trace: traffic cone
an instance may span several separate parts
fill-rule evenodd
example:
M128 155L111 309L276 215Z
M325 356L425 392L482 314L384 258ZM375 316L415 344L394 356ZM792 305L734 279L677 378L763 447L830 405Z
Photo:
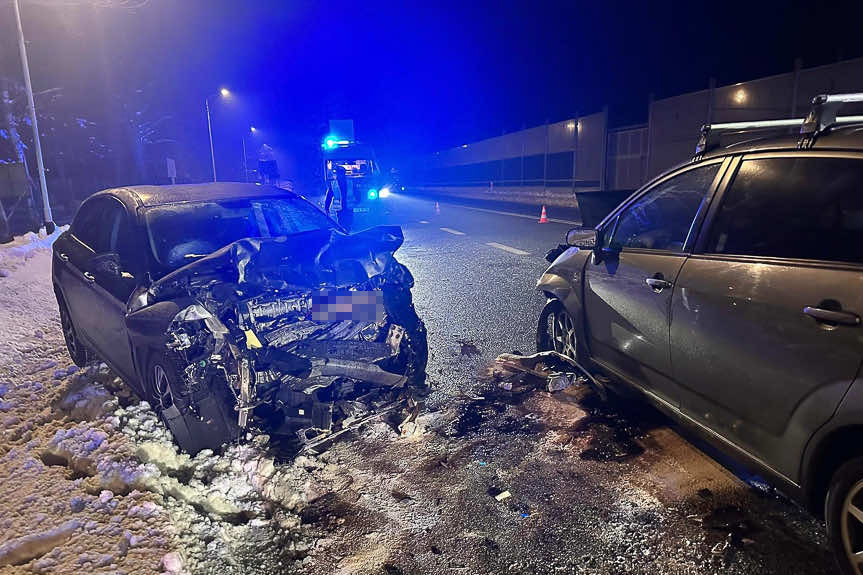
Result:
M542 207L540 219L539 219L538 223L548 223L548 219L545 205L542 206Z
M440 209L439 204L436 200L435 205L435 213L436 215L440 215Z

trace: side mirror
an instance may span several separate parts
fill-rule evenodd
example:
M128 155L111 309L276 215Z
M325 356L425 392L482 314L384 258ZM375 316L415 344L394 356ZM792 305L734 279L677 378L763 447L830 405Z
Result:
M566 245L570 247L576 247L584 249L592 249L598 242L597 231L592 229L573 228L568 231L566 235Z
M133 279L132 275L122 270L119 255L116 253L111 252L107 253L94 255L91 259L92 268L94 272L105 277L117 279Z

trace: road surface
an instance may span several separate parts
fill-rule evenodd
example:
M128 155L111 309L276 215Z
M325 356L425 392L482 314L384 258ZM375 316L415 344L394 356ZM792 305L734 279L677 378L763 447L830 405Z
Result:
M563 239L575 216L550 208L550 224L537 224L539 212L510 206L440 203L396 195L385 222L403 225L406 240L398 255L415 276L414 300L429 330L429 378L434 388L414 433L400 434L391 422L375 420L344 436L321 454L297 457L260 436L225 448L223 454L180 455L157 416L102 365L76 371L65 350L51 286L49 239L31 242L37 248L4 258L13 251L0 247L0 482L9 487L0 498L0 573L176 573L351 575L626 573L735 574L835 573L822 525L754 478L740 479L671 429L667 421L645 406L620 400L602 403L581 385L553 394L538 389L510 395L493 386L486 372L499 352L533 351L535 323L543 302L533 286L545 266L544 253Z

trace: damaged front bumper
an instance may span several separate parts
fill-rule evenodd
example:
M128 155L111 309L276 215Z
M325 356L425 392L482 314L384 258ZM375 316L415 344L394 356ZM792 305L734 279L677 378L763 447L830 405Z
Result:
M302 234L304 241L242 240L168 276L151 288L152 300L173 301L177 309L160 335L162 350L179 368L169 402L187 416L182 423L189 429L189 419L206 419L191 398L214 394L228 403L236 418L228 426L236 436L248 429L258 429L268 434L296 436L302 445L317 441L400 402L411 401L424 389L427 348L425 327L414 310L411 297L412 275L391 255L402 241L399 228L377 228L349 236L337 232Z

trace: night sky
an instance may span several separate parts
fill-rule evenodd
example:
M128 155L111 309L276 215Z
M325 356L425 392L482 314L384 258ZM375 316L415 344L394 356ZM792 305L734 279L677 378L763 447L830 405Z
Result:
M21 0L35 90L62 86L70 108L104 123L112 122L112 109L133 90L139 103L170 116L173 132L193 149L207 146L202 99L225 85L235 93L234 101L214 107L218 155L239 158L240 134L252 122L273 145L289 150L319 143L329 118L354 118L358 138L374 145L385 163L397 164L405 157L467 142L609 106L612 126L646 121L648 95L662 97L706 87L712 75L720 85L791 70L796 56L808 67L863 55L859 2L599 2L497 2L478 0L451 2L281 1L151 0L138 9L92 7L106 2ZM21 76L12 34L12 6L0 1L0 62L3 75Z

